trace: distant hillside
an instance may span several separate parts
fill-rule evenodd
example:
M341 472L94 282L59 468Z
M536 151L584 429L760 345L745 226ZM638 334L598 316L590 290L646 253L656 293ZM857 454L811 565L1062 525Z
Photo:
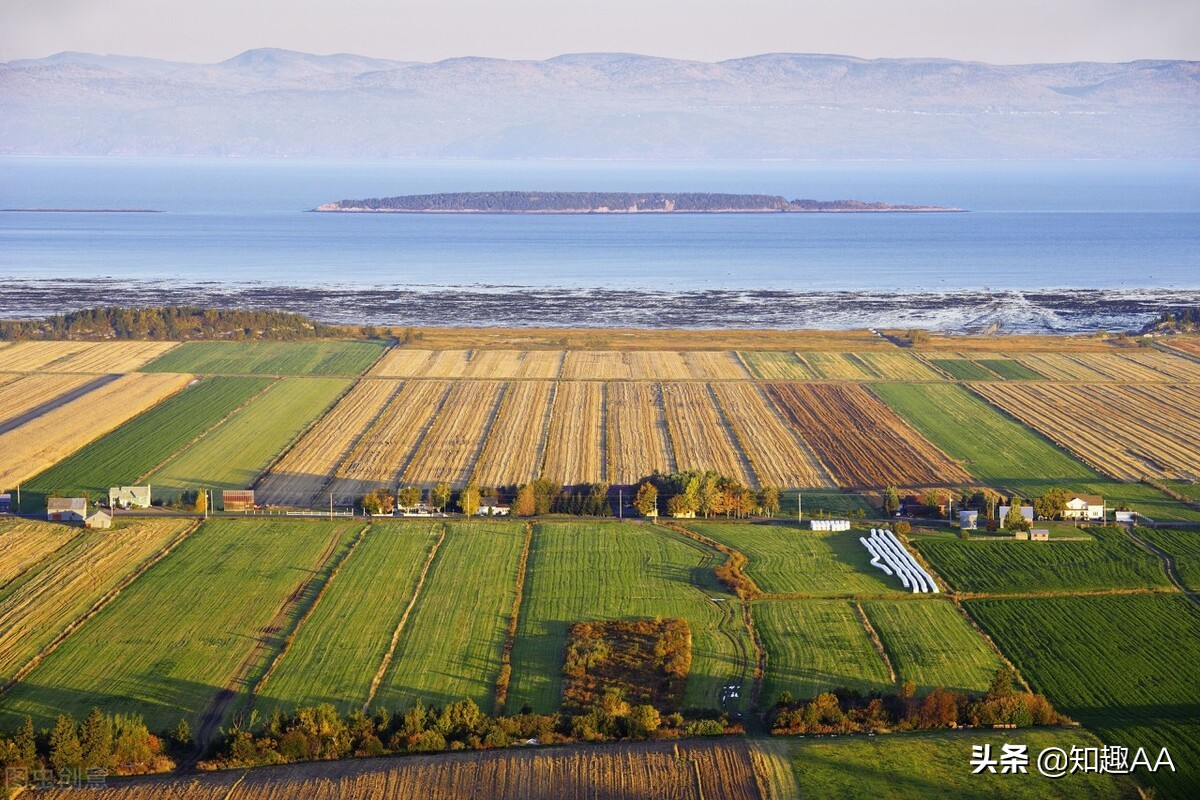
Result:
M959 210L929 206L894 205L853 200L820 201L816 200L788 200L781 196L719 193L654 193L497 191L429 194L355 200L343 200L319 206L315 211L326 212L470 213L730 213L941 211Z
M197 64L73 53L0 64L0 153L17 154L403 158L408 157L701 159L825 159L1200 158L1200 63L1181 61L1000 65L932 59L864 59L832 55L771 54L711 63L622 54L565 55L540 62L463 57L434 63L411 63L347 55L317 56L281 50L254 50L217 64Z

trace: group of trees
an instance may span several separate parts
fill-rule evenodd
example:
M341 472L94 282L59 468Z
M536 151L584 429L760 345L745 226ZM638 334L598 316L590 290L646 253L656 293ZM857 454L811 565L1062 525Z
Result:
M366 513L374 515L390 515L397 509L410 510L419 507L425 498L425 491L417 486L406 486L393 493L385 487L380 487L365 495L360 500L360 505ZM442 481L429 491L428 497L431 507L442 512L449 506L454 495L449 484ZM475 498L475 511L478 511L478 496ZM460 492L459 503L463 500Z
M344 335L344 331L295 313L259 310L203 308L194 306L163 306L135 308L106 307L80 310L39 320L0 320L0 340L41 339L68 339L105 340L112 339L191 340L195 339L244 340L250 339L287 340L324 338Z
M618 693L608 693L584 713L534 714L527 708L512 716L491 716L480 710L474 701L467 699L438 708L418 702L402 714L394 715L383 709L371 715L357 709L344 716L331 704L302 707L287 715L277 710L264 723L254 718L247 727L231 726L214 759L201 763L200 767L217 769L391 754L440 752L447 750L491 749L535 738L541 744L618 739L641 739L741 732L718 712L662 715L650 705L629 706Z
M88 775L122 775L145 774L169 770L176 766L168 755L163 739L149 732L140 717L120 715L108 716L95 709L82 721L77 723L70 715L60 715L51 729L37 732L28 716L12 736L0 736L0 774L34 785L55 781L73 783ZM179 750L191 746L191 735L186 722L182 721L170 738L171 746Z
M771 729L773 734L827 734L868 733L967 726L1013 725L1019 727L1064 725L1071 721L1056 711L1043 695L1016 690L1013 685L1015 674L1010 668L1001 668L996 673L987 692L977 696L937 687L922 698L916 697L913 681L906 682L897 693L864 695L848 690L823 693L808 701L795 702L785 691L771 715Z
M711 470L652 475L640 484L634 502L640 512L647 515L661 511L661 497L666 496L665 512L673 517L693 514L710 518L723 514L727 517L743 518L754 515L772 516L778 513L780 506L780 489L765 485L756 492L735 479Z

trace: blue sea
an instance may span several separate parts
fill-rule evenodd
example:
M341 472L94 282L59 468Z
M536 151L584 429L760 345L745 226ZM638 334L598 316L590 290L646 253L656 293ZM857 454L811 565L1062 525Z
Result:
M334 161L0 157L0 209L152 209L162 214L0 211L0 316L33 316L92 305L186 302L293 309L327 321L414 324L742 327L925 327L955 330L1066 331L1136 327L1164 307L1200 302L1200 162L802 162ZM968 213L574 216L316 214L307 210L332 200L418 193L501 189L738 192L960 207Z

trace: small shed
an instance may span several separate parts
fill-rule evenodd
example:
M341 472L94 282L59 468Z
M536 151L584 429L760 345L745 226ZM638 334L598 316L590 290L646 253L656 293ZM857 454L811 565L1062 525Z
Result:
M133 508L149 508L151 504L151 486L127 486L111 487L109 491L109 507L126 509Z
M51 521L84 522L87 512L87 499L81 498L48 498L47 503L47 519Z
M506 516L510 514L510 506L501 504L498 501L485 503L480 505L477 514L481 516Z
M1136 524L1136 512L1132 511L1115 511L1115 521L1119 524ZM3 496L0 494L0 503L2 503Z
M91 529L107 529L111 528L112 522L112 517L108 512L99 509L94 512L86 516L84 522L85 527Z
M1030 531L1030 540L1035 541L1049 541L1049 529L1034 529Z
M976 510L961 510L959 514L961 530L975 530L978 526L978 520L979 512Z
M1014 532L1014 538L1017 540L1028 540L1030 536L1029 532L1020 530Z
M222 507L224 511L246 511L255 509L255 494L254 490L222 490Z
M2 493L0 496L0 513L10 513L12 510L12 498L10 493Z

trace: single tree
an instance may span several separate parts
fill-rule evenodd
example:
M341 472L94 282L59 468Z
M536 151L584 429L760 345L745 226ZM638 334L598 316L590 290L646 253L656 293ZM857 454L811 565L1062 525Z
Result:
M479 488L476 484L472 483L460 491L458 503L460 509L466 516L471 517L475 516L478 512L480 504L480 495Z
M432 500L439 511L444 511L446 507L449 503L452 495L451 485L445 481L437 483L432 492Z
M407 486L400 489L397 495L397 502L400 507L405 510L409 510L419 505L421 501L423 492L419 487L413 486Z
M524 484L518 490L512 511L515 516L524 517L530 517L535 515L536 511L536 496L534 488L531 484Z
M883 510L887 516L891 516L898 512L900 505L900 498L899 491L894 487L888 487L884 490L883 497Z
M1004 520L1004 527L1010 530L1015 530L1024 529L1028 524L1021 511L1021 498L1015 496Z
M780 491L778 487L765 485L758 491L757 502L763 514L772 517L780 511Z
M635 509L644 516L649 517L657 517L658 513L658 490L655 485L647 481L641 484L638 488L636 496L633 504Z
M193 508L194 512L198 514L205 514L207 511L207 491L203 489L197 490Z
M98 708L93 708L89 715L80 725L80 739L82 751L82 764L84 768L109 768L113 750L113 727L111 721L102 714Z
M83 755L81 743L78 734L76 723L70 715L59 715L49 737L50 763L57 775L61 778L69 778L74 776L81 767Z

